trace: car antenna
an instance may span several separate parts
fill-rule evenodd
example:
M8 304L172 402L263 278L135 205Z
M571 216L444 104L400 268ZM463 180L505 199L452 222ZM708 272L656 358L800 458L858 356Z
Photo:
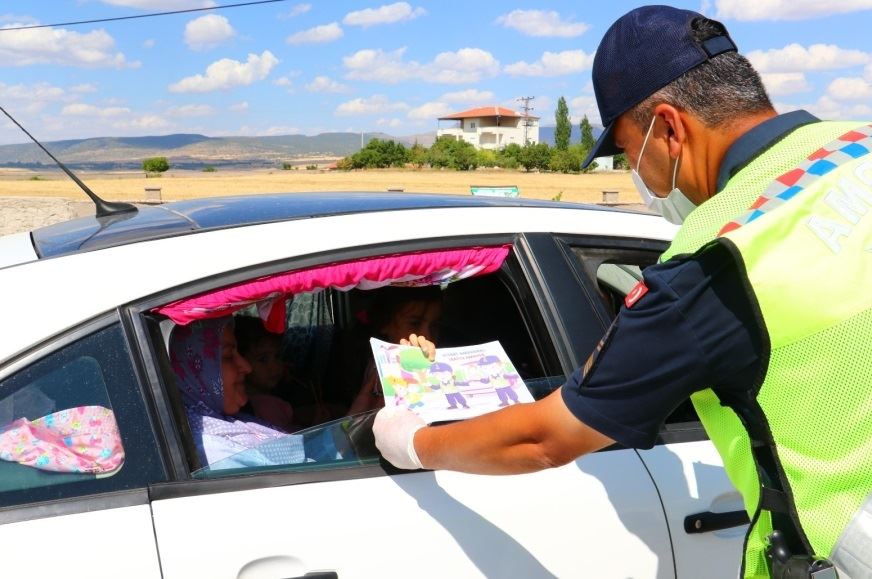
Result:
M87 186L69 169L62 163L50 152L0 105L0 110L5 115L17 126L57 164L91 199L94 203L96 207L96 217L104 217L123 213L139 211L134 204L123 202L115 202L105 201L97 195Z

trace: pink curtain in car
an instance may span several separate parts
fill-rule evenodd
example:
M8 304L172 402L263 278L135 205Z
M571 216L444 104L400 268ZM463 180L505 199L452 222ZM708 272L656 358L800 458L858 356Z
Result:
M367 290L390 285L418 286L444 284L464 278L491 273L499 269L509 252L510 245L493 247L479 247L421 252L376 257L324 265L297 271L275 274L179 300L153 310L167 316L177 324L184 325L196 320L226 316L251 304L256 304L268 330L283 332L285 299L291 295L332 287L344 291L356 288Z

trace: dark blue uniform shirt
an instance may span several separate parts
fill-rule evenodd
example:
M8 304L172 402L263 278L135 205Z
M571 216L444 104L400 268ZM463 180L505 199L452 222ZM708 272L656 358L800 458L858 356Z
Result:
M624 307L586 365L575 371L563 389L563 398L571 412L583 422L627 447L651 448L668 415L694 392L710 387L720 394L744 392L758 383L764 368L766 338L754 304L743 285L743 277L734 258L724 246L714 245L707 251L647 268L643 274L647 291L631 308ZM795 111L769 119L737 139L726 153L718 178L719 192L736 172L796 128L818 120L805 111Z

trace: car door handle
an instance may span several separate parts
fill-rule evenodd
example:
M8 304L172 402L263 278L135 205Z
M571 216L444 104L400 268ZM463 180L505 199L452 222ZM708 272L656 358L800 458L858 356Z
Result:
M689 515L684 519L684 528L686 533L691 534L695 534L715 531L739 526L749 524L750 520L746 511L742 510L717 513L708 511Z
M288 579L339 579L338 573L334 571L313 571L305 574L301 576L285 578Z

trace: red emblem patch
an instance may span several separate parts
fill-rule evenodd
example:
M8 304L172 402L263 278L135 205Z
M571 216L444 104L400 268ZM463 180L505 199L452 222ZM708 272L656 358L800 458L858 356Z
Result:
M626 307L630 308L643 296L648 292L648 289L644 282L645 281L639 281L628 293L625 297L624 302Z

